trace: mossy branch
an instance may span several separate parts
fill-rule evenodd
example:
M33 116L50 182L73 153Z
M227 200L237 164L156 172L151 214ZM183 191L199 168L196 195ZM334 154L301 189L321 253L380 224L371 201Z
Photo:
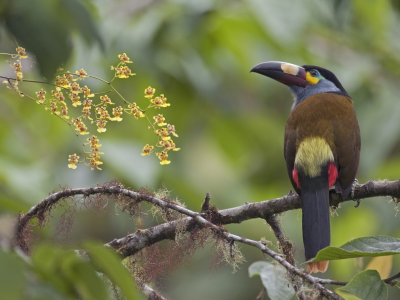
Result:
M342 285L346 283L336 281L316 278L299 269L295 266L293 258L290 254L290 244L283 252L284 256L273 251L261 242L252 240L229 233L221 225L241 222L249 219L260 218L267 220L271 226L280 244L284 242L285 238L275 217L276 214L295 209L301 208L301 200L299 196L291 192L283 197L255 203L246 203L242 206L221 210L214 209L210 219L210 211L205 211L206 207L210 210L209 205L205 205L200 213L194 212L179 205L172 201L158 198L148 193L143 193L126 189L120 185L100 186L92 188L66 189L50 195L32 208L27 213L20 216L17 222L14 245L28 253L28 246L24 240L24 232L30 220L41 216L61 199L79 195L86 197L97 194L127 197L135 203L139 203L144 201L165 209L171 209L188 217L172 221L147 229L138 231L125 237L111 241L105 245L115 249L124 257L132 256L141 250L165 239L174 239L177 226L183 224L188 228L195 226L210 229L229 242L238 242L258 248L278 262L294 277L298 276L313 286L320 294L329 299L343 299L325 287L324 284L337 284ZM379 196L387 196L396 199L400 198L400 181L370 181L355 187L354 196L357 200ZM336 207L342 202L353 200L349 198L343 199L332 190L330 196L330 205Z

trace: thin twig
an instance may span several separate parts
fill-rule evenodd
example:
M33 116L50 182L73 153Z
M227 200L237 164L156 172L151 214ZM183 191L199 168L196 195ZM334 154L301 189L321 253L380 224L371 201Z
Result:
M279 250L284 254L286 260L296 268L296 263L293 254L293 246L289 239L286 239L284 234L280 226L278 218L274 215L272 215L268 217L267 216L266 221L270 226L274 233L278 241L279 246ZM293 277L292 279L294 282L293 287L296 293L296 296L301 300L306 300L306 296L302 288L303 284L301 278L297 277Z
M263 286L262 290L260 291L256 298L256 300L263 300L266 293L266 288Z
M168 300L162 296L154 290L149 286L143 282L143 281L136 277L134 277L135 280L143 294L145 295L147 299L152 300Z
M395 275L384 280L383 281L388 284L392 285L392 286L396 284L396 283L392 281L395 279L400 278L400 272L396 274Z

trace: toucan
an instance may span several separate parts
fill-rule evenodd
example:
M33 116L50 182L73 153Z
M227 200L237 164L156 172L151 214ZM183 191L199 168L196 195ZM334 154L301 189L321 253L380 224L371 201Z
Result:
M302 202L302 223L303 239L306 262L315 257L318 251L330 245L330 233L329 190L334 187L344 200L352 192L359 163L361 145L359 124L353 106L353 101L335 75L330 71L321 67L310 65L297 66L290 63L271 61L258 64L249 72L255 72L266 76L285 84L290 90L294 98L294 102L285 128L284 141L284 155L290 180L296 192L300 195ZM328 266L329 261L307 263L307 272L325 272Z

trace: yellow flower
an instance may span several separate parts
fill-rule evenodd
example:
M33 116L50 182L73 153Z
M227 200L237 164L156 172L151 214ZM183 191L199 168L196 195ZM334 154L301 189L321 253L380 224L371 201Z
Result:
M106 96L101 96L100 98L103 103L104 107L105 106L108 104L116 104L110 101L112 100L107 96L109 95L104 95Z
M69 155L69 159L67 160L71 163L67 166L70 168L75 169L77 168L76 164L80 161L77 160L79 160L79 156L76 155L76 153L73 155Z
M72 93L77 94L82 92L80 87L78 83L72 83L71 85L70 83L70 88Z
M97 131L101 133L101 132L105 132L106 130L105 126L106 126L107 121L104 119L101 118L96 120L96 126L98 127Z
M144 90L145 96L145 97L150 99L151 98L152 98L156 90L157 89L155 89L150 86Z
M169 134L166 128L164 128L156 130L156 133L160 136L162 140L166 141L170 139L169 135L168 137Z
M154 148L154 146L149 146L149 144L146 144L143 149L142 151L144 152L140 154L143 156L150 155L150 153Z
M23 73L21 72L17 72L16 78L18 81L22 81L23 77Z
M69 76L73 76L70 74L64 74L63 77L62 77L58 75L56 76L55 81L56 86L66 88L70 88L70 83Z
M16 51L20 57L21 58L27 58L25 48L19 47L15 49L17 50Z
M114 118L109 118L109 120L114 121L118 121L118 122L122 121L122 118L120 116L122 115L123 111L123 110L121 106L119 107L113 108L113 112Z
M97 136L94 136L94 134L91 138L87 138L87 141L89 141L92 147L93 146L98 146L99 139L98 141Z
M65 97L64 97L62 92L57 90L56 91L52 90L51 92L54 98L54 100L58 101L64 104L65 104Z
M73 79L73 81L75 81L79 79L84 79L82 78L88 77L86 70L85 72L84 69L81 68L79 71L76 71L76 75L78 75L78 78L77 79Z
M136 103L132 103L134 104L130 104L127 106L131 109L130 110L128 113L132 114L137 120L140 117L145 117L145 113L144 115L143 113L137 105Z
M46 91L45 92L42 88L40 91L36 92L38 99L37 103L40 104L45 102L46 101L45 97Z
M88 110L92 109L91 108L92 102L93 101L89 99L85 99L83 102L83 111Z
M93 119L90 117L91 113L90 110L86 110L84 107L83 110L82 110L84 114L83 113L83 118L86 118L92 121ZM90 122L92 123L94 122Z
M164 150L167 151L169 150L178 151L180 150L180 148L176 148L174 143L173 140L168 140L166 141L162 140L164 141L159 141L159 144L164 147Z
M175 137L179 137L178 136L175 132L175 126L173 125L168 124L167 127L168 134L171 134L175 136Z
M80 118L76 118L78 119L73 119L72 122L75 126L76 127L75 130L79 132L82 136L83 135L89 134L89 132L86 132L87 128L83 122L82 122Z
M96 160L92 159L90 161L91 166L91 170L94 170L96 168L99 170L103 170L98 166L104 163L100 161L94 161Z
M160 97L156 97L156 98L150 100L151 102L152 103L153 103L156 108L159 108L162 104L162 99L161 101Z
M71 81L73 80L73 76L69 71L64 74L63 75L64 79L67 81Z
M166 103L167 99L162 93L160 96L150 100L153 104L154 104L155 108L163 107L167 107L171 105L168 103Z
M82 103L78 100L80 100L80 98L77 94L71 93L70 92L69 96L72 102L72 105L75 107L80 106Z
M19 60L18 59L15 63L14 61L13 67L16 69L14 70L16 73L21 72L22 66Z
M94 153L90 155L93 157L96 157L100 155L98 154L104 154L102 151L101 153L99 149L102 145L97 143L99 142L96 135L95 137L94 134L91 138L87 138L87 141L89 141L91 150Z
M162 102L162 103L161 107L167 107L171 105L168 103L166 103L167 99L162 93L160 96L160 98Z
M62 117L65 119L69 119L70 117L66 114L68 114L68 108L66 106L62 106L61 109L62 113Z
M122 62L122 63L126 64L124 63L132 63L132 61L130 61L129 57L127 57L126 53L124 53L121 55L122 54L118 55L118 56Z
M102 169L98 166L104 163L100 161L100 155L99 157L98 153L93 153L89 155L91 156L89 157L93 157L92 158L91 160L90 158L91 170L94 170L96 167L99 171L100 170Z
M58 113L58 108L56 104L56 102L50 102L50 106L51 114L54 114L59 115L60 113L59 111Z
M81 88L81 89L84 94L84 97L88 98L89 97L94 97L94 94L91 93L89 88L85 85L86 86Z
M166 120L165 119L162 114L158 114L157 116L153 116L153 118L156 122L158 126L164 126L168 124L163 122Z
M156 153L156 154L161 161L160 164L163 165L170 164L170 161L167 160L168 156L167 152L165 151L160 152L162 153Z
M129 76L133 76L137 74L133 73L132 73L130 69L126 66L121 66L123 67L119 67L115 68L117 78L129 78Z
M110 118L110 116L106 108L107 107L97 107L96 110L97 114L99 114L101 119L105 119Z

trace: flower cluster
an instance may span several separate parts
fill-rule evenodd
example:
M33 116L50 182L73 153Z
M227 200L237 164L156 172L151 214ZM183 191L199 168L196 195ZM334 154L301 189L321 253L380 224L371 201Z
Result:
M36 92L38 100L37 101L38 104L41 104L45 102L46 101L45 97L46 91L45 92L42 88L40 91Z
M125 53L117 56L120 58L120 62L116 67L112 66L111 65L111 70L113 70L115 71L115 75L114 76L118 78L129 78L129 76L133 76L137 74L133 73L132 72L126 65L128 63L132 63Z
M90 162L91 170L92 170L96 169L101 170L98 166L104 163L100 161L100 154L104 154L102 151L101 153L99 149L102 145L98 143L99 141L96 136L93 135L91 138L87 138L87 140L89 143L91 150L90 158Z
M50 91L40 89L34 98L19 91L18 83L23 81L23 77L21 60L27 58L24 48L18 47L15 54L8 54L12 59L8 62L16 74L16 78L6 78L5 83L7 87L17 92L21 96L26 96L40 104L51 114L61 119L71 127L82 142L84 156L80 162L78 154L69 155L69 168L76 169L76 163L83 163L91 168L101 170L99 166L104 163L99 159L101 154L99 141L95 135L86 139L89 143L84 143L79 136L89 134L87 125L88 121L97 127L97 132L102 133L106 131L106 126L109 121L115 121L119 122L123 120L122 114L131 115L136 119L143 118L149 122L150 127L158 139L154 146L146 144L141 155L147 156L154 152L162 165L170 164L168 157L168 151L179 151L171 137L177 137L174 126L167 123L163 114L157 114L152 117L148 116L148 110L165 108L171 105L163 94L155 95L156 89L149 86L144 92L147 104L139 105L135 102L129 102L112 86L113 81L118 78L128 78L135 75L127 65L132 62L125 53L118 55L119 63L111 68L114 72L114 77L109 81L90 75L82 68L72 73L68 71L55 75L53 83L56 89ZM95 79L107 84L112 90L105 92L93 93L89 87L80 83L88 78ZM122 106L116 106L107 94L114 91L123 102ZM71 113L79 112L75 117L70 117L69 105L72 105ZM96 93L102 95L97 98ZM91 151L86 151L89 146ZM156 152L157 148L161 151Z
M120 106L118 107L113 108L113 112L111 113L115 116L113 118L109 118L109 120L114 121L118 121L118 122L122 121L122 118L119 116L121 116L123 112L123 108Z
M79 71L76 71L76 75L78 75L78 77L72 80L75 81L82 79L85 79L83 78L88 77L88 75L84 69L80 69Z
M19 47L18 48L17 46L16 51L19 57L23 59L24 58L28 58L28 56L26 56L26 53L25 48Z
M170 106L170 104L166 102L167 100L163 94L159 95L161 96L155 97L156 98L150 100L154 105L155 108L166 107Z
M82 122L81 118L77 118L72 120L73 125L75 125L75 130L79 132L80 135L85 135L90 133L85 131L88 129L87 128L85 124Z
M144 156L154 152L160 160L160 164L163 165L170 164L170 161L168 159L168 151L170 150L179 152L180 148L176 148L175 144L169 135L178 136L175 131L175 126L165 122L165 118L162 113L155 116L153 116L154 122L151 127L158 136L159 140L156 145L157 148L162 147L162 151L158 153L154 151L155 146L150 146L147 144L143 149L142 155ZM167 99L162 93L159 97L154 97L156 89L150 86L144 90L145 98L149 99L150 103L148 108L165 108L171 105L167 103ZM156 129L156 125L163 128Z
M72 169L76 169L77 168L76 164L80 161L79 160L80 157L76 155L76 153L72 155L69 155L69 159L68 160L70 164L67 166Z
M15 73L16 73L16 78L12 78L2 77L7 79L3 81L3 84L7 85L7 88L12 90L18 93L21 97L25 97L25 94L19 90L18 83L19 81L23 81L23 77L21 59L24 59L29 58L27 57L25 49L21 47L17 47L16 50L17 54L6 54L11 57L11 61L7 60L7 63L13 68Z

